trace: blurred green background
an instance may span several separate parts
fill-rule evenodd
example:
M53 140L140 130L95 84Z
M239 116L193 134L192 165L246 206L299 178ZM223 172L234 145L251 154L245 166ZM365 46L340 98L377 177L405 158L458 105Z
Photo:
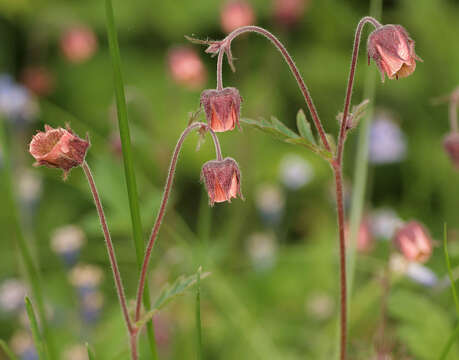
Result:
M209 208L207 196L199 178L202 164L214 157L210 138L196 151L197 135L190 136L182 151L167 215L154 253L149 280L153 297L158 294L162 286L183 274L193 274L200 265L212 274L202 282L203 344L206 359L332 359L335 350L338 295L338 252L332 174L327 164L310 152L284 143L243 125L243 130L220 134L224 154L239 161L245 202L238 200ZM27 92L25 113L13 116L3 113L13 157L14 177L23 226L44 280L45 296L61 359L86 359L78 353L78 344L91 343L99 359L127 359L127 342L98 219L82 171L76 168L65 183L59 171L32 167L33 160L27 150L31 136L45 124L58 127L70 123L77 135L89 134L92 144L87 160L91 166L105 206L128 296L133 300L137 282L137 270L123 170L118 144L111 64L106 35L103 1L0 0L0 107L11 105L11 86L25 86L37 93ZM374 247L358 257L350 317L350 359L373 359L379 353L392 354L387 359L437 359L457 322L441 246L443 223L448 222L453 272L459 276L459 176L441 146L448 129L448 104L433 106L432 99L450 93L459 83L459 0L391 0L384 1L382 23L403 24L416 42L416 52L424 61L410 78L376 84L376 113L402 132L403 154L388 161L370 163L365 209L369 220L380 209L390 209L401 221L415 219L427 226L435 242L434 254L422 270L430 276L428 283L403 269L386 292L383 279L395 251L389 240L374 232ZM215 39L224 38L221 23L222 2L213 0L185 1L113 0L117 24L145 238L149 233L157 210L174 144L189 120L189 113L198 110L200 91L214 87L216 59L206 55L203 48L186 43L184 35ZM342 108L355 26L368 13L369 1L310 0L293 21L285 23L277 14L273 0L250 0L255 23L277 34L291 52L309 87L326 129L335 135L339 127L335 117ZM275 116L294 130L297 110L307 110L290 72L270 43L256 35L239 37L232 46L238 72L232 74L225 62L223 77L225 86L237 86L243 98L242 117L254 118ZM33 352L22 354L29 337L21 306L8 308L15 298L5 283L24 278L7 207L0 206L0 316L0 335L25 359L35 359ZM169 305L155 319L161 359L195 359L194 295L192 290ZM57 229L70 224L82 229L86 242L68 259L50 246ZM85 299L74 271L84 263L99 267L105 277L91 287L91 299ZM361 102L367 69L365 52L366 28L360 53L353 104ZM351 190L357 133L351 134L347 142L345 176ZM75 39L66 37L70 28L85 33ZM145 337L141 337L142 359L148 359ZM459 359L459 346L454 346L448 359Z

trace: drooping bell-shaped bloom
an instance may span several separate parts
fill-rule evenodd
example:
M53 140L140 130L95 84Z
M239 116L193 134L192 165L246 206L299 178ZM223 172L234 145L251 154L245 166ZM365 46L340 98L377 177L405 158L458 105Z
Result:
M221 90L208 89L203 91L201 95L200 102L204 109L207 121L214 132L223 132L233 130L236 124L239 128L240 108L242 100L238 90L236 88L228 87Z
M432 241L426 229L419 223L415 221L410 221L404 225L395 233L394 242L396 246L407 260L418 262L426 262L430 257L432 253Z
M38 132L32 139L29 146L29 151L36 161L36 166L44 165L48 167L59 168L64 171L64 179L72 168L82 165L85 159L86 153L90 145L89 140L84 140L75 135L70 128L66 129L60 128L55 129L45 124L45 132Z
M212 204L226 201L230 202L232 198L236 198L239 194L239 198L243 198L240 188L240 171L236 161L231 158L226 158L220 161L218 160L208 161L203 165L201 173L201 179L205 184L208 193L210 205L213 206Z
M443 141L443 145L445 150L449 156L455 168L459 170L459 133L455 132L452 132L445 137Z
M368 38L368 63L370 63L370 58L375 61L381 74L383 83L386 75L391 79L395 79L406 77L413 73L416 67L416 60L423 61L415 54L415 42L409 36L406 30L400 25L393 25L389 24L381 27L373 31Z

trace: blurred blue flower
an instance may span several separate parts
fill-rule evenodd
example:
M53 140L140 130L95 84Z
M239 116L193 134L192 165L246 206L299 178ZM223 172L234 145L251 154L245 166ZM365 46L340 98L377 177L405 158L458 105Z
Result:
M28 89L14 81L11 76L2 74L4 75L0 75L0 114L4 116L11 121L18 123L29 122L35 119L38 112L38 105Z
M87 264L83 265L80 264L74 267L69 274L69 278L71 283L77 290L80 296L83 297L87 294L90 294L98 290L98 288L103 278L103 271L99 267L92 265Z
M263 271L273 267L276 261L277 255L277 248L278 248L275 236L270 233L263 233L255 233L248 237L247 242L247 250L250 258L255 269L259 271Z
M263 221L270 225L277 225L280 221L282 217L284 211L285 201L285 196L282 191L280 187L275 185L263 184L256 189L255 202L257 208Z
M369 159L372 164L386 164L400 162L405 158L406 150L406 142L405 137L399 126L394 122L385 114L379 114L374 120L371 126L369 136Z
M437 284L438 278L436 274L430 269L425 266L414 262L409 263L406 271L406 275L411 279L416 282L427 287L431 287Z
M12 350L18 355L21 360L38 360L39 358L31 336L27 331L21 330L14 334L10 341Z
M371 212L370 217L370 226L372 234L376 239L386 240L390 240L393 236L396 230L399 226L403 224L402 220L393 209L387 208L381 208L375 210Z
M75 265L78 259L80 252L81 248L87 240L83 231L80 227L73 225L67 225L56 229L53 234L51 238L51 248L57 255L61 256L67 266L71 267Z
M24 304L24 298L26 295L27 291L26 287L24 283L16 279L11 278L3 281L0 286L0 311L7 312L15 312L23 308Z
M80 298L80 309L82 318L85 322L90 324L96 322L100 318L102 307L103 309L104 299L103 294L99 291L93 291L85 294Z

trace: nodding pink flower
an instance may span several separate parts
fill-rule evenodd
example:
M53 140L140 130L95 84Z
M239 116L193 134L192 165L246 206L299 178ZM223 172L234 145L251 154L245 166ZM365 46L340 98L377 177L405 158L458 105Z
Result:
M169 71L173 80L177 83L192 89L201 88L207 80L207 73L200 57L194 50L188 47L182 46L173 48L169 51L167 60Z
M26 68L22 71L21 78L22 83L30 90L36 94L40 96L45 96L50 94L54 89L55 84L53 75L50 72L46 67L38 66L31 66Z
M238 197L243 198L240 188L240 170L235 160L231 158L226 158L220 161L218 160L208 161L203 165L201 173L201 179L205 184L208 193L210 205L213 206L216 201L217 203L226 201L231 202L231 199Z
M456 169L459 170L459 133L455 132L453 132L445 136L443 142L444 148L451 160Z
M416 60L423 61L415 54L415 42L409 36L406 30L401 25L384 25L371 33L368 39L368 64L371 58L375 61L381 74L383 83L386 75L391 79L397 79L406 77L413 73L416 67Z
M75 135L70 128L65 129L61 128L55 129L45 124L45 132L38 132L32 139L29 146L29 151L36 161L35 166L43 165L49 167L62 169L64 172L64 179L73 167L81 166L84 161L88 149L90 145L89 140L84 140Z
M426 262L430 257L432 253L432 241L426 229L419 223L415 221L411 221L402 226L395 234L394 239L394 243L407 260L417 262Z
M63 54L70 62L77 63L82 63L91 58L98 48L98 42L95 34L92 29L86 26L80 26L71 27L62 34L60 41L60 47Z
M240 108L242 100L238 90L235 88L230 87L220 90L215 90L211 89L203 91L201 95L200 102L204 108L207 120L211 128L215 132L223 132L233 130L236 124L239 128Z
M250 25L254 24L255 20L255 16L254 11L251 5L245 1L241 0L231 0L224 4L221 10L221 24L222 28L225 33L229 33L239 27L244 26Z
M274 16L277 22L285 26L292 26L298 23L304 12L310 0L274 0Z

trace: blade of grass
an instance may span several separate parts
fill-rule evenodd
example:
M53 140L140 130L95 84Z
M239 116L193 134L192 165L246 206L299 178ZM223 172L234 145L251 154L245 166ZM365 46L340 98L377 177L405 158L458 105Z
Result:
M88 359L91 360L95 360L95 356L94 352L90 347L88 343L85 344L88 356Z
M443 241L445 260L451 285L451 289L453 297L455 303L456 311L459 320L459 303L454 280L453 274L451 269L451 265L448 251L447 242L447 225L448 224L444 223L444 227L443 231L444 231ZM441 360L445 360L456 339L459 337L459 324L458 324L448 340L439 358Z
M19 360L9 347L4 340L0 340L0 347L10 360Z
M202 271L201 267L200 267L197 272L196 294L196 320L197 342L197 358L198 360L202 360L203 358L202 343L202 331L201 320L200 299L200 287L201 271Z
M127 108L121 70L121 60L115 24L113 8L111 0L106 0L105 3L107 23L107 31L113 70L115 94L119 129L122 147L125 177L129 202L133 235L135 245L137 262L140 271L143 261L145 245L143 239L137 188L133 161L127 112ZM151 352L154 360L158 358L156 347L153 323L150 321L147 325L147 334L149 341ZM151 308L148 286L146 285L143 298L144 307L147 311Z
M26 274L32 291L33 298L37 305L37 310L42 326L47 345L50 360L54 360L57 358L52 337L46 316L39 272L31 254L29 246L24 235L21 222L13 184L11 158L10 149L6 134L6 125L4 119L0 118L0 144L3 155L3 185L5 189L2 205L9 209L8 214L15 233L15 238L25 269Z
M34 309L30 300L26 295L25 300L25 304L28 317L34 342L38 355L39 359L43 360L47 359L45 348L43 341L42 336L39 329Z

